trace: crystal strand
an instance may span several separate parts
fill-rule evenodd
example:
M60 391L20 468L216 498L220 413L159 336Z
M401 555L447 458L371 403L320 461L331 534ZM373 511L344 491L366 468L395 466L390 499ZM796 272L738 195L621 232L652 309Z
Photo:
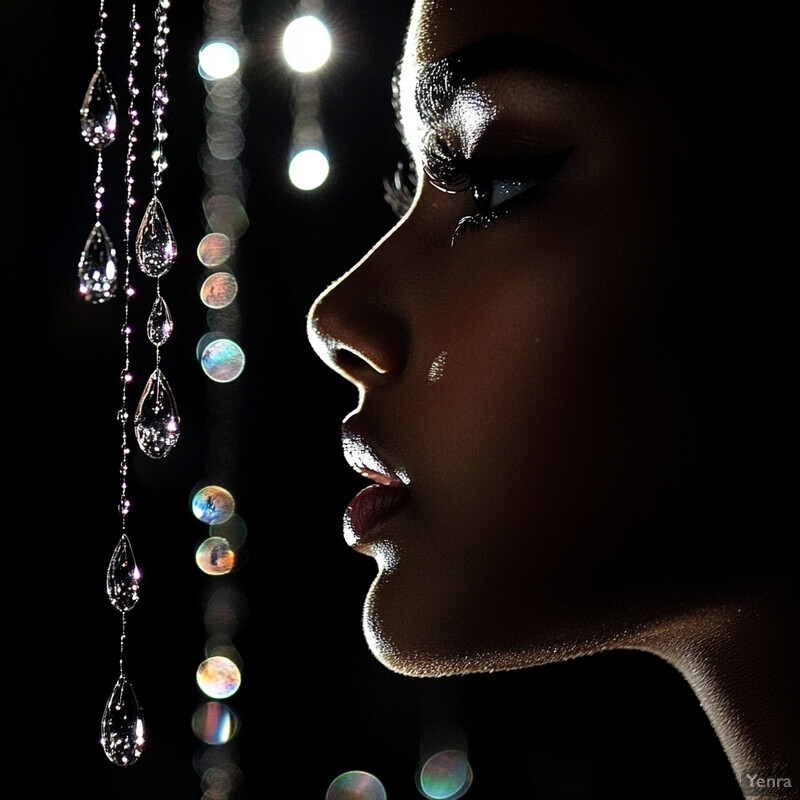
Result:
M170 338L173 328L172 315L161 293L161 277L171 269L177 257L177 245L169 222L158 194L163 182L163 173L168 167L163 146L167 136L164 119L169 100L166 88L167 73L165 63L168 47L167 39L169 31L167 12L171 0L158 0L155 13L156 25L153 47L156 58L152 96L153 127L152 176L153 195L143 215L136 241L136 255L141 271L156 279L156 298L147 321L147 335L155 350L155 368L147 382L135 414L134 428L140 449L151 458L165 458L177 443L180 433L180 419L172 391L161 369L161 346Z
M141 755L145 743L144 718L134 691L123 670L124 652L124 644L126 636L126 613L122 611L122 631L120 639L120 670L118 679L106 704L101 722L101 743L108 759L117 766L130 766L137 762ZM109 568L109 582L114 561L114 557ZM124 536L115 552L116 556L125 538Z
M125 298L122 331L124 354L124 363L121 375L122 395L118 418L121 428L120 495L118 510L121 516L121 536L109 562L106 577L106 590L110 603L121 613L121 628L119 658L119 676L106 704L101 721L101 744L108 759L117 766L129 766L137 762L142 754L145 741L144 719L132 686L125 673L124 664L125 643L127 636L127 614L138 603L141 577L127 532L127 518L131 508L128 490L128 464L130 451L128 443L128 386L133 378L130 369L130 349L132 329L130 323L130 302L135 293L130 283L131 261L131 210L134 204L132 173L138 116L135 103L138 92L135 83L135 71L139 46L138 36L139 26L136 15L136 4L132 3L131 48L129 62L128 87L130 100L128 111L130 126L127 145L125 180L126 202L125 225Z
M136 103L139 92L135 78L140 44L138 36L140 28L134 1L132 8L130 25L131 33L131 44L127 82L129 98L128 113L129 125L125 165L125 188L126 196L124 225L125 241L125 291L124 314L122 333L124 344L124 366L122 376L122 399L120 411L121 437L121 490L119 508L122 519L122 533L126 532L126 519L131 507L128 491L128 459L130 452L128 441L128 425L129 419L127 387L133 379L130 369L130 352L132 328L130 324L130 303L136 292L131 283L132 249L132 210L135 205L133 167L136 160L135 147L138 140L137 131L140 123Z
M94 196L95 222L86 240L78 265L78 293L91 303L100 304L114 297L117 292L118 267L115 248L101 220L104 190L102 150L115 140L117 129L117 105L113 90L103 68L103 52L106 36L104 24L107 17L104 0L100 0L99 26L95 33L96 57L96 68L88 86L80 111L82 136L88 145L97 151L96 173L93 186Z

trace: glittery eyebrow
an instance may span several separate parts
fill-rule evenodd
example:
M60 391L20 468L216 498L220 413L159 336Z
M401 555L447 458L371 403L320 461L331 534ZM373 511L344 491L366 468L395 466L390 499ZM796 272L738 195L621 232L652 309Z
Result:
M416 77L414 100L417 113L426 124L435 123L445 113L460 89L491 73L509 70L545 73L552 76L563 76L587 82L614 83L618 78L598 65L572 52L540 40L514 35L495 35L469 44L449 55L423 65Z

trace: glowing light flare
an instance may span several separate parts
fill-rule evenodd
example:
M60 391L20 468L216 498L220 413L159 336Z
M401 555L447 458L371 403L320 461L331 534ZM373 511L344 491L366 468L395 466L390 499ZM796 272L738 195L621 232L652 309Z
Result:
M296 188L306 191L317 189L325 182L329 173L329 163L325 154L317 149L311 148L298 152L291 160L289 166L289 177L292 183Z
M198 71L202 78L209 80L218 80L230 77L238 71L240 66L240 55L234 46L226 42L214 41L205 44L200 50L198 56Z
M296 71L303 73L316 71L326 63L330 56L332 49L330 34L326 26L316 17L312 15L305 15L294 20L286 27L283 38L283 54L289 66Z

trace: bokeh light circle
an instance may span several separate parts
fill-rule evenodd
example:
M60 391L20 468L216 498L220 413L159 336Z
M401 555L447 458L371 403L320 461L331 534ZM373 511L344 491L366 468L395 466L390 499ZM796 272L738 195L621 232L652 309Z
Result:
M231 240L226 234L217 232L218 233L210 233L204 236L199 243L196 251L198 260L206 267L216 267L225 263L231 255Z
M425 797L431 800L455 800L462 797L471 786L473 777L471 766L465 753L459 750L445 750L434 755L427 759L420 769L418 780L419 788Z
M231 44L220 41L206 43L201 49L198 56L198 70L202 78L216 80L229 77L238 71L240 64L239 52Z
M387 800L387 795L384 787L380 780L370 773L358 770L354 770L341 774L332 781L325 796L325 800Z
M211 193L203 200L203 208L209 227L216 231L223 232L230 239L239 239L249 227L249 219L245 207L239 198L226 194Z
M245 356L241 347L231 339L225 338L219 338L210 341L203 350L200 357L200 365L206 375L212 380L219 383L227 383L237 379L244 370L245 362Z
M324 153L317 149L311 148L298 152L291 160L289 166L289 177L292 183L296 188L306 191L310 191L316 189L324 183L329 173L329 162Z
M316 17L312 15L305 15L294 20L285 28L283 39L283 51L284 57L291 68L299 72L310 72L319 69L329 58L331 51L331 41L330 34L326 26Z
M219 745L227 743L236 735L239 725L239 718L233 709L226 703L214 700L200 705L193 714L191 723L193 732L200 741L210 745Z
M196 563L200 570L209 575L221 575L228 574L235 567L235 554L228 541L221 537L208 537L197 549L195 555Z
M234 275L229 272L219 271L208 276L203 282L200 289L200 297L203 304L210 308L217 309L228 307L236 297L238 290L238 284Z
M212 656L201 663L197 669L196 678L199 688L208 696L215 699L226 699L237 692L241 684L241 674L239 668L231 659L223 656Z
M237 650L231 641L231 637L235 636L244 624L249 614L249 605L246 598L242 592L229 585L221 584L213 587L209 594L204 611L203 617L207 630L211 637L206 644L206 655L224 655L239 663L241 659Z
M227 540L233 550L237 552L237 563L240 555L239 551L244 548L247 538L248 533L247 526L243 518L239 515L235 513L224 522L219 523L215 523L210 526L209 535L216 537L221 537Z
M235 510L235 500L229 491L218 485L207 485L197 491L193 497L191 503L192 511L197 519L210 525L223 523L230 519Z

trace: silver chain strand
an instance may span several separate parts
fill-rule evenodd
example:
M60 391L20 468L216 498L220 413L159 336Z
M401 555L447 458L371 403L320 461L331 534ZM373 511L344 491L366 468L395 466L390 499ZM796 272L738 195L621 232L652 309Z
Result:
M134 429L140 449L150 458L159 459L166 457L177 443L180 433L180 420L172 391L161 369L161 347L171 336L173 328L172 316L161 294L161 277L171 269L177 257L177 246L159 195L167 165L163 145L167 137L164 121L168 99L166 87L167 72L165 67L169 30L167 12L171 0L158 0L155 13L156 31L153 42L153 51L156 58L154 81L152 90L153 138L152 156L153 164L153 196L144 213L136 241L136 253L140 268L145 274L156 279L155 301L147 323L147 337L155 347L155 368L147 382L134 418Z
M103 52L106 39L105 22L108 16L105 10L105 0L100 0L98 17L99 21L98 27L95 33L96 57L96 72L103 74ZM103 205L102 199L104 194L103 177L103 156L102 149L98 148L97 153L96 175L94 182L94 189L95 203L94 201L96 223L100 224L100 216Z
M135 84L135 71L139 46L136 6L133 2L131 21L131 47L129 61L128 87L130 100L128 110L129 128L126 157L125 184L126 209L124 222L126 267L124 279L125 294L122 331L124 350L124 363L121 375L122 391L121 404L118 416L121 429L120 496L118 508L121 518L121 535L108 567L106 578L106 588L110 602L121 614L121 629L119 649L119 676L106 705L101 722L101 744L109 761L118 766L129 766L137 762L142 753L145 741L144 719L133 689L125 673L125 646L127 635L127 613L138 603L140 575L127 532L127 517L131 507L128 492L128 459L130 451L128 441L128 384L133 380L130 368L130 346L132 329L130 323L130 301L135 293L130 283L131 253L131 210L134 204L132 167L135 160L134 152L138 119L135 102L138 91Z
M128 110L129 130L125 172L126 205L125 214L125 253L126 259L124 316L122 332L124 339L124 366L122 376L122 402L120 412L121 434L121 492L119 510L122 517L122 532L125 533L127 515L130 509L127 478L128 472L128 459L130 451L128 441L128 426L129 416L127 400L127 388L133 377L130 371L130 349L132 329L130 325L130 302L136 292L131 285L132 245L132 209L135 204L133 192L134 185L133 166L136 159L135 148L139 123L136 101L139 91L135 81L135 70L138 65L138 52L140 45L138 38L139 25L136 14L136 4L133 2L131 22L131 47L129 63L128 88L130 101Z
M117 291L117 264L114 246L101 220L104 193L103 174L104 167L103 150L115 140L117 125L116 100L103 68L103 57L106 38L105 24L107 17L103 0L101 0L99 10L99 23L94 36L96 51L95 69L81 107L81 132L86 143L96 151L96 170L93 184L94 206L94 223L85 243L78 266L79 292L87 301L96 304L103 303L115 296Z

